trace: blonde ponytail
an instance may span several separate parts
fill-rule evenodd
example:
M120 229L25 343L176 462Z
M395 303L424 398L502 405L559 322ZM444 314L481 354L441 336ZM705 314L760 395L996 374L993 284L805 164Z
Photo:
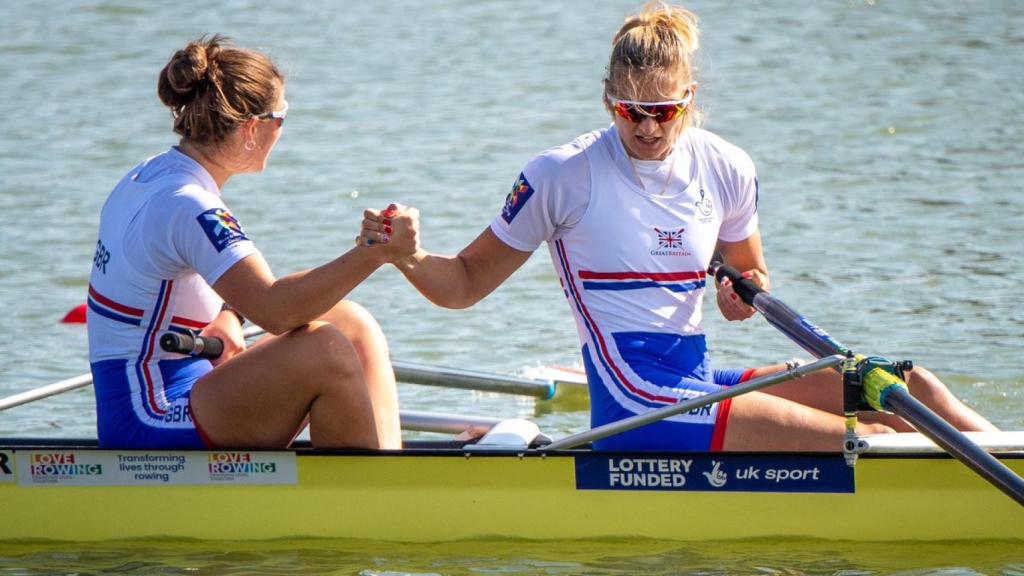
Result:
M699 48L699 19L696 14L678 6L672 6L660 1L653 1L645 5L640 13L629 16L612 40L613 47L604 82L604 96L606 105L611 109L608 98L639 99L641 94L662 92L672 86L689 83L694 80L693 56ZM690 106L684 118L688 124L693 123L695 106Z

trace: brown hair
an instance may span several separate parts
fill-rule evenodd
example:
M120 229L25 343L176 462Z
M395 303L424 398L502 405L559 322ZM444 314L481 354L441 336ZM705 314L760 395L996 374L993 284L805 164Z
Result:
M285 79L267 56L254 51L230 47L230 40L219 35L202 37L176 52L161 71L158 80L158 94L161 101L170 108L174 121L174 131L186 140L199 145L215 145L224 141L228 134L251 117L271 111Z
M604 82L604 98L606 106L610 109L609 98L635 99L647 91L662 89L670 83L680 80L687 82L693 81L692 55L699 49L699 32L697 15L681 7L669 5L656 0L645 5L640 13L629 16L613 38L613 47ZM685 120L691 124L695 107L691 105L687 109Z

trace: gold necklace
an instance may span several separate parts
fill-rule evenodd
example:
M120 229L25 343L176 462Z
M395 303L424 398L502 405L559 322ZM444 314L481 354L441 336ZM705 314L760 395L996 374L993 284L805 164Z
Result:
M673 152L668 175L665 181L659 196L663 196L666 194L668 187L673 175L676 158ZM644 184L637 171L633 157L627 152L625 152L629 161L634 175L641 188L644 192L648 192Z

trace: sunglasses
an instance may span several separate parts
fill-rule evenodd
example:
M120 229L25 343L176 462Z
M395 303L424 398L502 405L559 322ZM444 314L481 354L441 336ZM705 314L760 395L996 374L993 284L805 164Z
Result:
M286 117L289 106L287 100L285 100L283 109L276 111L272 111L262 114L254 116L257 120L280 120L279 125L283 125L284 120Z
M639 123L648 118L652 118L659 124L668 122L676 119L682 115L692 100L693 92L689 90L685 97L679 100L656 102L643 102L610 98L611 103L616 114L620 117L634 123Z

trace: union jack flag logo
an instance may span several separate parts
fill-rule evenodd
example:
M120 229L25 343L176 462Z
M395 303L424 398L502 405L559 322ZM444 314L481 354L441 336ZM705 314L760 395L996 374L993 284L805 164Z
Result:
M654 229L658 236L659 248L666 248L668 249L681 248L683 244L682 236L686 228L680 228L676 230L670 230L664 231L654 227Z

